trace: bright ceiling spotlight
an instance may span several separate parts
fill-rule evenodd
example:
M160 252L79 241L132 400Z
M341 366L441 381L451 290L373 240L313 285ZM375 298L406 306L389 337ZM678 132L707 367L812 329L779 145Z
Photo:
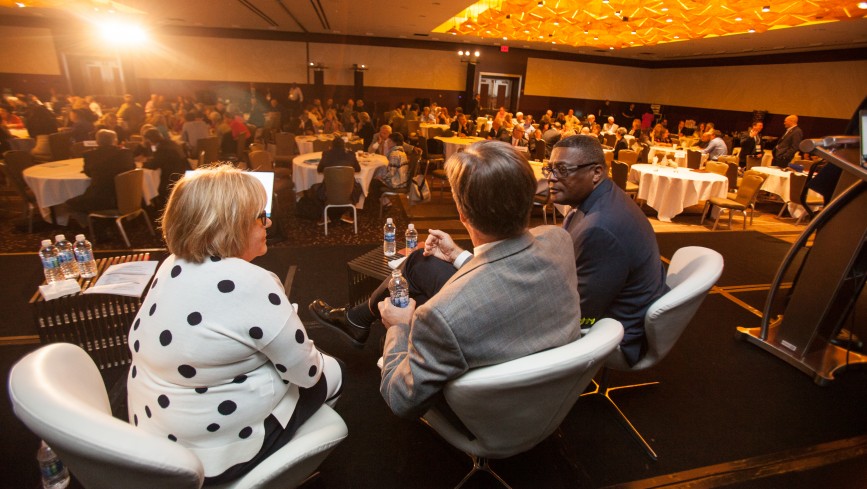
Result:
M762 9L763 12L770 12L770 6L763 6Z
M108 21L100 25L100 31L103 38L115 44L128 45L132 45L141 44L147 41L148 37L146 31L140 25L130 24L114 21Z
M750 33L754 33L756 32L755 29L751 28L747 31Z
M859 9L867 9L867 1L861 1L863 2L859 2L857 6L858 6Z
M480 56L480 52L478 50L473 53L473 54L475 57L479 57Z

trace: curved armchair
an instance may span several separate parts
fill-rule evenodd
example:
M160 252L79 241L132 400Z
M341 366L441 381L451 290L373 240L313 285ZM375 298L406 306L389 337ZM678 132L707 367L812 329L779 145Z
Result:
M450 444L465 452L473 459L474 465L458 487L479 470L487 471L504 485L509 487L487 464L487 458L505 458L530 450L557 429L576 401L606 359L622 340L623 328L617 320L604 319L596 323L587 335L571 343L500 364L474 369L447 384L444 389L445 401L464 426L455 426L451 419L436 408L430 410L421 418Z
M606 360L602 374L595 390L583 395L602 395L619 415L625 426L653 460L657 460L658 456L610 396L613 391L659 383L653 382L634 385L610 387L608 380L609 369L620 371L639 371L655 366L667 356L690 322L709 291L721 276L724 264L722 256L716 251L701 247L685 247L676 251L673 256L666 275L666 283L670 290L651 305L645 315L645 327L647 343L646 354L634 365L630 366L619 351L609 356ZM590 332L598 326L594 325Z
M108 397L99 371L88 355L78 346L66 343L58 343L45 346L21 359L10 371L8 389L15 414L25 425L52 447L83 486L93 489L123 487L133 489L198 489L203 483L203 468L198 458L184 447L167 439L150 434L112 416ZM305 480L347 434L346 424L331 408L323 405L299 430L290 442L240 479L216 487L225 489L295 487Z

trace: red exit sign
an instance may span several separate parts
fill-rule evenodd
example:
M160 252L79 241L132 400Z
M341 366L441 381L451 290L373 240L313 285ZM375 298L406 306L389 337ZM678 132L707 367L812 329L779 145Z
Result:
M500 47L500 51L504 53L510 52L509 51L509 46L506 46L504 45Z

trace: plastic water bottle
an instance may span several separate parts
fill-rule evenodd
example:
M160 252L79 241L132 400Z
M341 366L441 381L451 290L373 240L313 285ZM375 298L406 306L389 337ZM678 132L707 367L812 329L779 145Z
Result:
M78 234L75 238L74 251L75 257L79 267L81 278L90 278L96 275L97 269L93 254L92 246L90 242L86 240L85 236L82 234Z
M58 249L60 265L65 279L73 279L79 276L79 268L73 249L72 243L67 240L63 234L59 234L55 236L55 247Z
M37 453L37 459L39 463L43 489L64 489L70 484L70 475L68 470L54 451L43 441Z
M415 228L414 224L410 223L406 231L405 236L407 252L408 253L412 252L417 247L418 243L418 233Z
M385 256L392 256L396 254L396 228L393 222L392 218L387 218L386 224L384 226L383 230L384 234L383 251Z
M389 288L392 305L403 308L408 306L409 302L409 291L408 284L405 278L403 277L400 269L396 269L392 271L392 277L389 283Z
M39 252L43 267L46 283L51 284L63 280L64 278L59 259L59 253L56 247L52 245L51 241L46 239L41 242L42 247Z

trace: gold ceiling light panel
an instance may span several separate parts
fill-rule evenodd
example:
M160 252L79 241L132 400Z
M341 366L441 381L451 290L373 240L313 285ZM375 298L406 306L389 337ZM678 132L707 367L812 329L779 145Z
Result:
M773 2L769 0L600 0L482 0L470 6L432 31L461 36L506 39L510 41L593 47L602 49L621 48L757 32L831 22L865 18L867 14L856 0L787 0Z

